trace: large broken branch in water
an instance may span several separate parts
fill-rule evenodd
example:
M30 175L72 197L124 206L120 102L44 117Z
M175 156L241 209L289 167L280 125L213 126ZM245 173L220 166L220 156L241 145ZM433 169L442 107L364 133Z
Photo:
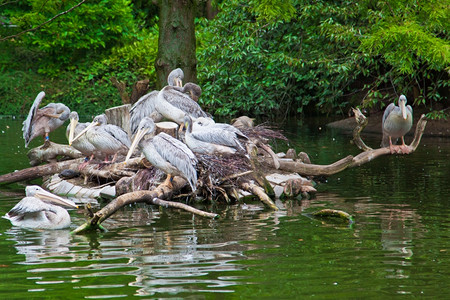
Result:
M383 155L391 154L389 147L383 148L373 149L365 145L360 135L360 133L364 128L367 124L364 116L359 109L354 109L357 126L354 131L353 139L355 144L362 150L364 151L353 158L352 162L348 167L356 167L371 161L376 158ZM425 129L427 122L426 116L423 113L416 126L414 138L410 145L406 147L408 147L411 153L415 151L420 143L421 138Z
M301 175L308 176L329 176L340 172L348 168L360 166L371 161L376 158L383 155L391 154L389 148L383 148L373 149L367 146L361 138L360 134L367 124L367 121L364 115L357 109L355 109L355 117L357 122L357 126L353 132L353 138L354 142L363 152L353 157L350 155L330 165L324 165L306 164L300 161L288 160L279 160L280 164L279 169L282 170L292 172L296 172ZM427 118L423 114L417 124L414 139L408 147L411 153L415 151L419 144L427 123ZM265 163L274 167L275 167L270 159L265 159Z
M184 204L170 201L163 201L162 199L171 198L173 193L179 191L187 182L182 178L177 176L172 179L172 189L164 183L150 191L137 191L124 194L118 197L105 206L94 214L89 221L75 229L72 233L77 234L101 228L99 225L118 210L127 205L135 203L146 203L152 205L168 206L183 209L196 214L212 218L217 218L218 215L201 211Z

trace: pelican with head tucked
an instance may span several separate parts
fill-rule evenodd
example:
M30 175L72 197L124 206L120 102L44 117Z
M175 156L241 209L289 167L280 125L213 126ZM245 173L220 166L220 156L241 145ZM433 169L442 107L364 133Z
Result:
M409 148L405 144L404 139L404 135L409 132L412 126L413 120L413 111L410 105L406 106L407 100L405 96L401 95L398 101L398 107L393 102L387 107L383 115L382 122L383 139L381 146L385 147L389 146L391 153L395 152L395 147L392 142L392 138L396 139L401 138L402 145L397 146L399 152L406 154L410 152Z
M38 186L34 185L26 187L26 197L24 198L11 209L11 210L3 217L11 221L12 225L26 228L41 229L60 229L69 227L71 222L69 214L65 208L78 208L72 201L63 198L46 191Z
M130 110L130 129L133 134L135 133L140 122L145 116L150 117L156 122L162 121L163 117L160 113L156 111L156 99L158 95L159 91L155 90L143 96L135 103L133 105ZM167 81L169 86L175 86L182 87L182 80L184 79L184 75L183 71L179 67L169 73Z
M105 161L106 163L109 155L114 155L112 162L116 161L117 154L121 153L126 154L131 144L128 134L120 127L112 124L107 124L107 118L105 114L102 114L95 117L92 122L75 137L72 141L72 144L79 139L85 134L87 139L95 148L98 151L105 155Z
M49 133L62 125L69 118L70 110L67 106L61 103L51 103L42 108L39 108L40 103L45 96L45 92L41 91L37 96L30 110L26 119L23 123L23 137L25 141L25 147L28 147L28 145L32 140L38 136L43 136L45 140L45 144L47 144L49 139Z
M186 130L185 135L185 141L189 148L194 152L206 154L212 154L216 153L232 155L238 152L246 155L246 151L239 139L249 140L246 136L236 128L230 125L221 123L211 123L211 120L205 119L209 122L209 125L202 125L198 123L194 126L192 118L187 114L184 119L184 126Z
M145 117L140 123L136 135L127 155L126 161L130 158L135 148L139 145L147 160L155 167L161 170L167 174L166 184L171 186L171 179L173 175L177 175L186 179L191 187L192 191L196 191L197 175L196 166L198 162L197 158L185 144L167 134L162 132L150 139L141 140L145 135L154 133L155 129L155 124L151 118Z
M188 115L195 119L199 117L210 117L207 113L203 111L199 104L196 102L201 94L201 88L197 85L193 83L186 83L183 87L173 86L165 86L157 95L155 109L166 118L179 124L183 123L185 114Z

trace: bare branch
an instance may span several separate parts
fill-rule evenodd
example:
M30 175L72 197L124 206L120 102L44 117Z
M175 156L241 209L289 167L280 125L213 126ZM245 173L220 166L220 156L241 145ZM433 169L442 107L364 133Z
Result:
M29 32L35 31L47 24L51 22L57 18L63 15L68 13L78 7L82 5L86 0L83 0L77 4L66 11L60 13L56 15L50 19L43 23L37 26L23 31L17 34L8 36L5 37L0 39L0 41L5 41L5 40L17 37L26 33Z

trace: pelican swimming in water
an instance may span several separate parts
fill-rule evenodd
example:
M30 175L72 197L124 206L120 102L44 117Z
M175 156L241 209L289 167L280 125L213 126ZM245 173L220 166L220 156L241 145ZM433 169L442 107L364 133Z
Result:
M159 91L155 90L143 96L134 104L130 110L130 129L133 134L135 133L138 127L141 120L145 117L151 117L154 122L159 122L165 117L159 113L156 109L156 99L158 95ZM182 87L182 80L184 79L184 75L183 71L179 67L169 73L167 81L169 86L173 86Z
M162 132L150 139L141 140L145 135L154 133L155 129L155 124L151 118L145 116L140 123L136 135L125 160L127 162L138 144L147 159L153 166L161 170L167 174L166 184L171 186L171 182L172 176L177 175L186 179L191 187L192 191L196 191L197 175L196 166L198 162L197 158L185 144L167 134Z
M381 146L385 147L389 146L391 153L395 152L395 147L392 142L392 138L396 139L401 138L402 144L397 147L401 153L407 154L411 151L409 149L405 144L404 139L404 135L409 132L412 126L413 120L413 111L410 105L406 106L407 100L405 96L401 95L398 101L398 107L393 102L387 107L383 115L382 121L382 125L383 137Z
M102 114L95 117L92 122L84 129L72 140L72 144L85 134L87 139L95 148L98 151L105 155L105 162L107 162L108 156L113 155L112 163L116 160L118 153L127 153L131 143L127 133L120 127L112 124L107 124L107 118L105 114Z
M26 196L3 217L11 221L12 225L26 228L41 229L60 229L69 227L71 222L69 214L65 208L78 208L72 201L63 198L46 191L39 186L33 185L25 188Z
M239 139L240 138L247 140L249 139L236 128L230 125L221 123L209 123L209 125L202 125L199 123L194 127L192 118L187 114L184 119L184 126L186 130L185 135L185 141L189 148L194 152L206 154L211 154L218 153L231 155L238 152L246 155L246 151Z
M41 91L37 96L30 110L26 119L23 123L23 137L25 141L25 147L28 147L28 145L32 140L38 136L43 136L45 140L45 145L49 140L49 133L62 125L69 118L70 110L67 106L61 103L51 103L42 108L39 108L40 103L45 96L45 92Z

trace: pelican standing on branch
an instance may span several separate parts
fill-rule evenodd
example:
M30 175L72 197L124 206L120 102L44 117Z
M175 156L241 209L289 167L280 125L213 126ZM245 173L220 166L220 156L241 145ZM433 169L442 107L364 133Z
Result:
M108 155L114 155L111 162L115 162L118 154L121 153L126 154L131 144L128 134L120 127L112 124L107 124L107 118L105 114L102 114L95 117L92 122L73 139L72 142L73 143L83 136L85 133L88 140L95 148L98 151L105 155L105 162L108 162Z
M138 144L147 159L153 166L163 171L168 175L165 184L172 187L171 182L172 176L177 175L182 177L187 180L193 192L196 191L197 175L196 166L198 162L197 158L185 144L169 135L162 132L150 139L140 140L147 134L151 134L155 132L155 124L151 118L145 117L140 123L136 135L127 155L125 162L130 158Z
M132 133L134 134L138 127L141 120L145 117L150 117L156 122L162 121L163 117L160 113L156 111L156 99L158 95L159 91L155 90L143 96L131 107L130 112L130 128ZM183 71L179 67L169 73L167 81L169 86L175 86L182 87L182 80L184 79L184 75Z
M23 137L25 141L25 147L28 147L28 145L32 140L38 136L43 136L45 140L44 145L48 144L49 138L49 133L62 125L69 118L70 110L67 106L61 103L50 103L44 107L39 109L39 106L42 100L45 96L45 92L41 91L37 96L30 110L26 119L23 123Z
M382 121L382 125L383 137L381 146L385 147L389 146L391 153L395 153L395 148L398 148L400 153L408 154L410 152L409 148L405 144L404 139L404 135L409 132L412 126L413 120L413 111L410 105L406 106L407 100L405 96L401 95L398 101L398 107L393 102L387 107L383 115ZM402 145L398 146L394 146L392 142L392 138L396 139L401 138Z
M27 196L24 198L11 209L3 218L10 220L12 225L26 228L39 229L60 229L69 227L71 222L69 214L65 208L78 208L72 201L63 198L46 191L38 186L35 185L31 186L27 186L25 191Z

